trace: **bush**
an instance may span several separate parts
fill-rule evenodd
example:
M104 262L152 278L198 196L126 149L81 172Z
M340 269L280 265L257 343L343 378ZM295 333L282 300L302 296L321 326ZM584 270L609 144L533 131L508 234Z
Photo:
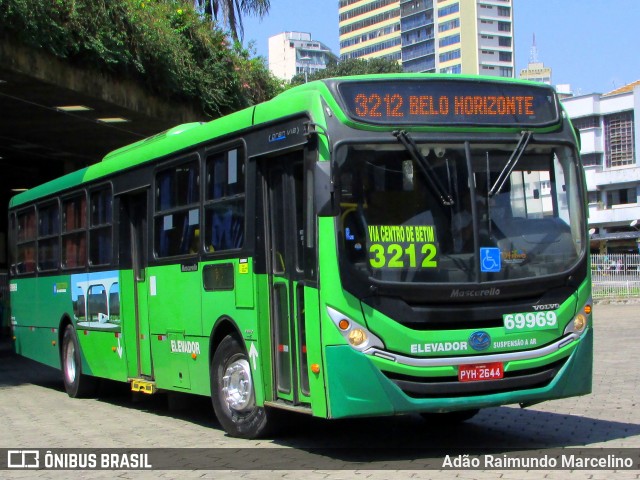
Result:
M281 91L282 84L269 73L263 58L252 58L251 51L231 41L226 33L213 26L210 20L195 13L191 1L165 0L0 0L0 34L9 35L21 42L45 50L72 63L127 77L144 85L148 90L166 99L199 104L205 115L216 117L271 98Z

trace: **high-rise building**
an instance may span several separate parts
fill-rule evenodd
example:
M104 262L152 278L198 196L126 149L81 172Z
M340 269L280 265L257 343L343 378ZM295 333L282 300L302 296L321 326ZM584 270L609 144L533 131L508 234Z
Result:
M283 32L268 39L268 61L269 69L275 76L284 80L290 80L294 75L303 73L311 74L325 68L331 60L337 60L336 55L323 43L312 39L310 33L300 32Z
M342 59L355 58L361 58L366 59L383 57L392 60L401 60L400 16L400 0L339 0L339 27L340 55Z
M513 33L513 11L512 0L340 0L339 5L340 58L362 58L367 59L381 57L402 62L404 72L433 72L475 74L509 77L513 77L515 63Z

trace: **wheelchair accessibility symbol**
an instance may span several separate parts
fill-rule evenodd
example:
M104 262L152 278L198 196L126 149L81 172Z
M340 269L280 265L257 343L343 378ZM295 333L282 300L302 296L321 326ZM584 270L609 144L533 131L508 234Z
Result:
M499 248L480 248L481 272L500 272L501 268L501 257Z

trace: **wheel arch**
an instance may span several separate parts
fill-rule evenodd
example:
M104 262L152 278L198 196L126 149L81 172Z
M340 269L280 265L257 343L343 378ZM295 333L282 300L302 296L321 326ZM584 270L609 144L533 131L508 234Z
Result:
M226 315L222 315L215 323L210 334L210 345L208 355L209 364L211 364L215 352L222 341L226 336L231 335L235 337L241 345L245 345L244 339L236 322L230 317Z
M61 318L59 323L58 334L58 349L60 364L61 369L62 367L62 358L63 340L66 329L69 325L74 326L70 316L65 313Z

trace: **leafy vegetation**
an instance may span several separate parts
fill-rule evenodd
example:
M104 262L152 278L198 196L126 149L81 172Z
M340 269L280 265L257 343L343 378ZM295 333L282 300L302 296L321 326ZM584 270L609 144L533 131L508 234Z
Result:
M193 2L174 0L0 0L0 35L7 36L34 47L43 49L72 63L133 79L161 97L173 100L190 102L199 107L207 116L216 117L271 98L282 90L282 85L268 70L262 57L252 58L250 50L243 48L240 43L231 41L228 35L194 10Z

